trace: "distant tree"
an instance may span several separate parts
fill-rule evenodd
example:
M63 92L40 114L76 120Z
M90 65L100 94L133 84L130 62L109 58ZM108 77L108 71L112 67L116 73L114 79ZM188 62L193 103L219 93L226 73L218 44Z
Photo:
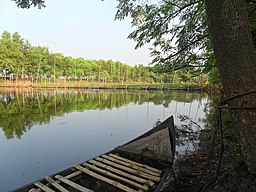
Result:
M50 68L48 61L48 57L49 51L47 47L39 46L35 46L37 47L31 47L27 53L29 62L29 67L27 67L27 73L32 77L37 79L38 80L43 76L47 76L45 75L49 74Z
M115 73L114 65L115 65L113 61L112 60L108 60L106 63L108 68L110 81L113 82L113 78Z
M18 80L19 73L22 71L23 66L25 66L26 62L25 56L24 54L27 50L28 43L23 40L17 31L11 35L9 32L5 31L2 34L0 42L0 48L1 46L0 53L0 66L2 69L7 70L9 74L17 75L16 76Z
M12 62L10 58L9 57L9 53L8 48L11 47L11 43L12 43L11 39L11 35L8 31L4 31L1 36L0 43L0 68L2 71L8 69L10 70L12 65Z

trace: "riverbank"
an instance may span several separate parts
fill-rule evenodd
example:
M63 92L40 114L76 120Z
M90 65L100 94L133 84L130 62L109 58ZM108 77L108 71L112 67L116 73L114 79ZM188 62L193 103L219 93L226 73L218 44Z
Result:
M245 191L243 192L251 191L255 191L256 183L255 175L251 174L247 169L244 163L240 149L233 127L230 125L223 130L223 136L220 130L212 129L208 129L200 131L198 149L193 152L177 157L176 158L173 168L173 172L169 179L169 183L163 191L166 192L172 191L179 192L196 192L200 191L209 192L216 192Z
M100 83L96 82L78 81L59 81L61 80L54 82L44 82L32 83L29 81L4 81L0 82L0 87L7 87L28 88L55 88L60 89L62 88L69 89L73 88L78 89L116 89L135 90L175 90L196 91L200 91L204 88L201 87L197 84L168 84L164 83L160 84L140 83L126 83L128 84L122 83Z

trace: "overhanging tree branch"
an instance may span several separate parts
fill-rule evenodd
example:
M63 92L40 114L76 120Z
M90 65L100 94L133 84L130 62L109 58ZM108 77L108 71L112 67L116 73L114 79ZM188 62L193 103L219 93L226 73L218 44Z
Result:
M176 56L185 50L192 45L200 41L209 36L208 34L206 35L205 35L198 39L190 43L186 46L176 52L176 53L169 56L160 60L163 62L164 62Z

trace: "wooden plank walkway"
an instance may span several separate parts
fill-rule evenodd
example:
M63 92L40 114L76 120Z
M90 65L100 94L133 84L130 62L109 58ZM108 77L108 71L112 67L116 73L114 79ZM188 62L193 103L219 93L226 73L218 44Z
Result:
M36 188L30 192L42 192L40 191L51 192L58 191L65 192L70 191L70 188L77 191L86 192L94 192L94 189L92 189L88 186L83 186L70 179L72 179L80 175L80 178L84 174L97 180L103 182L121 190L125 192L144 192L148 191L152 189L160 182L161 178L162 170L157 169L148 165L139 163L126 158L120 156L116 154L110 154L106 155L103 155L78 165L74 165L74 172L70 174L65 176L61 175L56 175L53 177L45 176L45 182L35 182L34 184Z

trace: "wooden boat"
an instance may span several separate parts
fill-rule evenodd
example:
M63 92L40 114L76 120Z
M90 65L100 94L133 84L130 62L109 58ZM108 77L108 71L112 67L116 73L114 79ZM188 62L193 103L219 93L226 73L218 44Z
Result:
M13 192L39 192L43 191L47 192L60 191L65 192L69 191L96 192L128 192L159 191L166 180L171 168L175 152L175 135L173 118L172 116L154 128L135 139L123 145L117 147L111 151L82 163L78 165L75 165L67 169L17 189Z

